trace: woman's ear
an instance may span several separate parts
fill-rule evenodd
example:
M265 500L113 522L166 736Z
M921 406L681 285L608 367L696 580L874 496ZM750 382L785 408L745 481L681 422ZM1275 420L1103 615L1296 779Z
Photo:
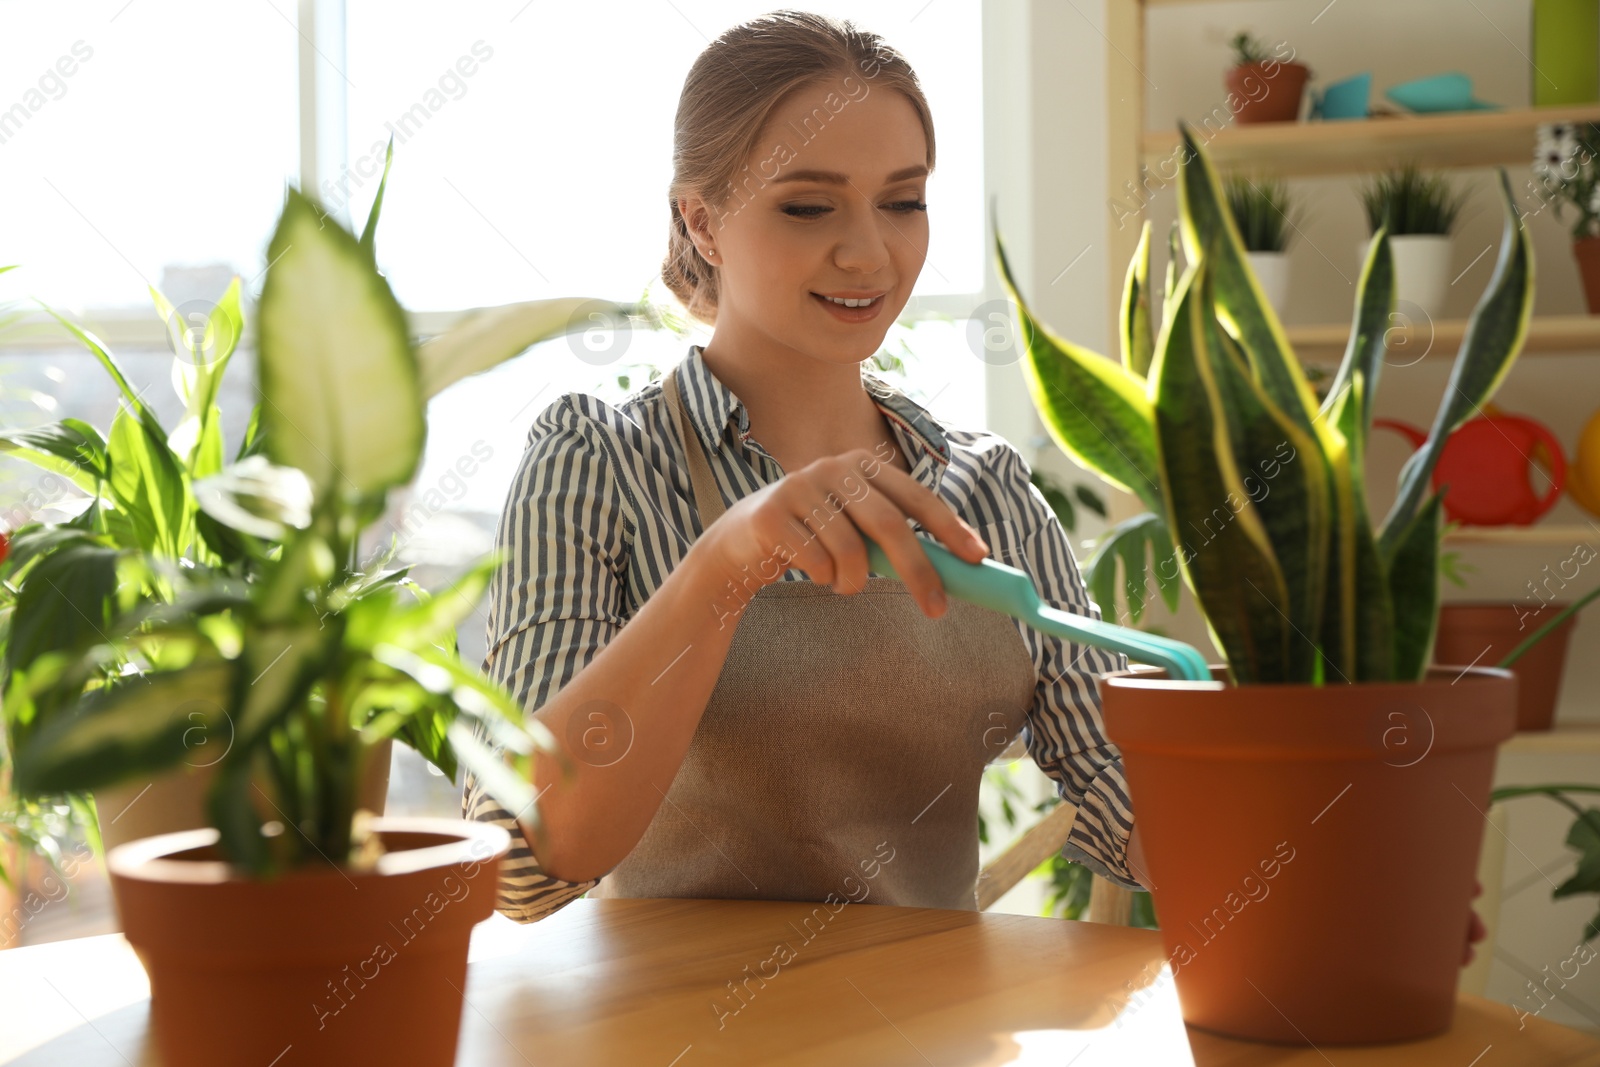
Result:
M715 237L711 227L712 212L700 196L691 194L679 198L678 203L679 214L683 219L691 240L707 263L717 264L718 260Z

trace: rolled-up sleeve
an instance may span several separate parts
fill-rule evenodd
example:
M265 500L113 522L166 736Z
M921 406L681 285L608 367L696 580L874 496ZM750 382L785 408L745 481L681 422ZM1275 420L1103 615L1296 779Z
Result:
M623 502L597 424L578 409L581 394L568 393L537 415L498 524L495 543L506 559L491 583L484 671L514 696L529 718L590 661L623 626L624 572L628 538ZM496 910L523 924L546 917L599 884L600 879L569 883L542 871L513 814L488 795L470 773L465 778L462 799L463 816L503 825L512 835L513 848L502 861Z
M1105 737L1096 676L1128 667L1123 654L1053 636L1022 625L1038 671L1035 698L1028 716L1028 749L1035 763L1055 782L1058 796L1079 809L1062 854L1121 887L1143 890L1128 868L1127 847L1134 819L1118 749ZM1020 559L1001 561L1028 570L1046 606L1100 620L1100 608L1091 601L1076 564L1065 530L1040 490L1031 483L1031 467L1013 446L1004 448L1000 474L1016 516Z

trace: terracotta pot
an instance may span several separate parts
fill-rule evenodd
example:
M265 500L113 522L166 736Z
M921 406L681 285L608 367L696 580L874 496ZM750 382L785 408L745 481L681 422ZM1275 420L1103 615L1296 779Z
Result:
M205 809L206 796L215 776L216 759L204 763L197 752L196 759L154 778L141 778L93 791L104 849L155 835L205 827L210 821ZM372 746L360 795L360 806L379 815L384 814L390 774L392 739L385 739ZM264 822L273 817L263 802L258 813Z
M1538 610L1515 602L1457 602L1441 604L1433 661L1440 665L1495 664L1566 607L1567 603L1549 602ZM1571 631L1577 619L1576 613L1547 635L1508 669L1518 678L1518 731L1546 731L1552 727Z
M1585 296L1587 308L1590 314L1600 314L1600 237L1587 237L1574 242L1573 249L1579 268Z
M1152 894L1186 1022L1224 1035L1289 1044L1357 1044L1409 1040L1443 1032L1451 1024L1468 927L1472 890L1498 744L1514 732L1516 681L1507 670L1431 670L1426 682L1233 687L1216 666L1210 683L1172 681L1152 667L1108 674L1100 679L1105 727L1120 750L1149 868Z
M1298 120L1304 88L1309 77L1309 69L1304 64L1269 61L1236 66L1227 72L1225 78L1226 89L1240 101L1236 118L1239 123L1290 122Z
M387 1063L443 1067L455 1061L470 931L493 911L499 863L511 843L504 829L487 823L446 819L388 818L374 822L388 851L371 871L321 867L298 870L272 882L246 879L216 857L217 831L208 828L148 838L118 847L107 855L113 890L126 939L138 950L151 982L151 1029L164 1064L273 1064L277 1067Z

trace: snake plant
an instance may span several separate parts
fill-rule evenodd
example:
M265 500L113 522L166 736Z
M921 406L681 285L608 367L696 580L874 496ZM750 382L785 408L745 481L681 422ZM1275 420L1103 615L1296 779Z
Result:
M1523 346L1534 299L1534 254L1504 170L1499 171L1505 222L1494 272L1468 323L1429 436L1400 472L1398 498L1380 523L1368 512L1364 458L1396 289L1388 231L1380 227L1368 247L1359 279L1349 342L1326 400L1319 403L1251 269L1216 170L1187 123L1180 123L1179 219L1185 267L1168 272L1158 330L1152 317L1149 223L1145 225L1125 278L1120 317L1121 362L1065 340L1036 319L1016 287L996 225L997 267L1019 317L1026 384L1051 436L1078 464L1139 498L1162 525L1175 567L1192 591L1235 684L1421 680L1430 661L1437 620L1442 509L1430 477L1448 435L1493 396Z
M389 492L413 478L422 456L427 400L454 381L513 357L532 344L583 326L582 299L534 301L478 313L446 333L418 345L372 251L373 214L359 239L291 188L272 239L257 323L260 403L242 458L202 477L131 393L107 448L56 447L56 438L34 437L44 461L65 460L98 487L126 478L131 488L110 499L108 525L19 531L19 542L36 544L31 559L6 561L7 575L21 580L7 715L26 724L14 754L15 787L25 796L89 790L177 765L194 730L227 742L207 805L224 856L259 876L311 862L360 862L370 854L355 807L363 770L375 744L399 736L453 775L458 759L538 836L542 835L527 763L536 748L550 751L569 772L572 766L539 723L527 724L511 696L459 660L454 626L475 607L498 561L486 558L445 591L429 597L397 570L361 563L357 549L363 530L384 513ZM27 596L50 600L42 555L56 535L128 565L101 573L86 602L97 614L73 639L24 649L17 642ZM167 583L171 596L141 598L129 572ZM129 471L115 452L119 425L140 444ZM224 544L248 559L237 571L214 565ZM121 552L113 533L135 529L144 553ZM41 707L42 695L73 694L64 706ZM199 535L203 559L177 562ZM122 386L115 362L90 342ZM471 724L480 724L495 748L480 741Z

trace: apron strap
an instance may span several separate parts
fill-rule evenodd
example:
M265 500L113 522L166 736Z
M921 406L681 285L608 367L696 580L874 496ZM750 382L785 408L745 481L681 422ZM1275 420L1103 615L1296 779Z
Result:
M724 510L721 494L702 448L700 438L693 428L682 400L677 373L679 368L675 366L663 376L663 393L668 402L669 415L686 456L690 479L697 506L702 531L723 514Z

